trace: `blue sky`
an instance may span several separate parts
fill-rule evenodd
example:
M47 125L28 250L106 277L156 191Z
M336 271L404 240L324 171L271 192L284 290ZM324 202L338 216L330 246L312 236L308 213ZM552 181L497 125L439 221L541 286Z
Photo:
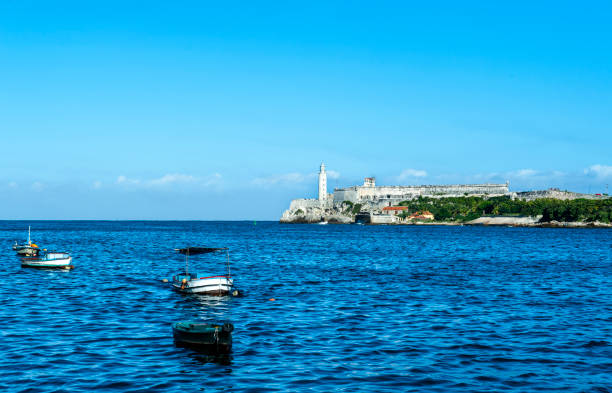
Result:
M414 4L407 2L265 2L64 2L4 1L0 5L0 219L277 219L293 198L315 196L317 167L322 160L332 172L330 188L359 184L364 176L376 176L378 184L424 184L509 181L512 190L554 187L585 192L605 192L605 185L612 182L612 24L612 4L594 1L579 6L574 2L445 2Z

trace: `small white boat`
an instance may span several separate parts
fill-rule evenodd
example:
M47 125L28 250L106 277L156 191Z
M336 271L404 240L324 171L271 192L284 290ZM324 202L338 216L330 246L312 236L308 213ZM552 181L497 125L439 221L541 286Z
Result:
M233 278L231 277L229 259L229 248L188 247L183 249L175 249L180 253L186 255L186 263L185 272L176 275L172 277L172 284L173 288L180 292L187 293L213 295L229 295L233 290ZM189 273L189 256L194 255L217 252L218 251L226 251L227 258L226 262L227 274L216 275L207 273Z
M233 283L233 279L229 276L224 275L218 276L208 276L201 274L195 274L179 274L173 277L173 286L176 290L186 293L214 295L224 295L228 294L232 291Z
M38 257L28 257L22 258L22 267L49 268L54 268L73 269L72 258L69 253L62 252L46 251L42 250Z

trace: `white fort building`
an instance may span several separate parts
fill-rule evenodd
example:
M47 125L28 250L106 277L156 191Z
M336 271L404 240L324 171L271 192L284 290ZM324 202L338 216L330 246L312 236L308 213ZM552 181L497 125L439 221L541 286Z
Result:
M320 167L318 185L318 199L296 199L291 202L289 209L284 212L280 222L313 222L324 221L351 222L354 218L346 213L348 206L360 204L361 210L375 214L380 213L384 207L397 205L399 202L416 198L420 196L437 197L468 196L484 196L488 197L510 195L508 182L501 184L477 184L443 185L393 186L377 186L374 177L366 177L363 185L344 188L336 188L332 194L327 193L327 177L325 165L322 163Z

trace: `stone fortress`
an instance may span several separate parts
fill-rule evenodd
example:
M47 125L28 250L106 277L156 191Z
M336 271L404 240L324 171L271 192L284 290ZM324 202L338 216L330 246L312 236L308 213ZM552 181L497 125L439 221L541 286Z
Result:
M591 194L583 194L551 189L539 191L515 192L509 192L509 182L498 184L423 185L413 186L377 186L374 177L365 178L363 185L343 188L336 188L333 193L327 193L327 176L325 164L321 163L318 181L318 199L298 199L292 200L289 208L283 214L279 222L290 223L309 223L322 222L353 223L356 215L351 211L353 206L359 204L362 212L367 212L377 218L385 207L398 205L401 201L414 199L423 196L437 198L471 196L489 197L506 196L528 200L543 198L568 199L585 198L591 199L599 197ZM381 224L391 217L381 217Z
M497 196L510 195L508 182L502 184L435 185L405 186L377 186L373 177L366 177L363 185L335 189L333 193L327 193L327 177L325 165L322 163L320 167L318 186L318 199L296 199L291 202L289 209L284 212L280 222L313 222L328 221L342 223L353 222L354 218L351 214L346 213L351 207L357 204L361 204L361 210L376 214L380 213L384 207L393 206L402 201L414 199L420 196L439 197L464 196Z

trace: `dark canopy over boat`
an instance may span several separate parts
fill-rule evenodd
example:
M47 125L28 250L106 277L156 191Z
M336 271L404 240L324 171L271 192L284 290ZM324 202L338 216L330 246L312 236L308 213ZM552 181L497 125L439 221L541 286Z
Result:
M227 247L221 248L199 247L186 247L188 248L177 249L175 250L184 255L195 255L209 253L215 252L217 251L228 250L228 248Z

